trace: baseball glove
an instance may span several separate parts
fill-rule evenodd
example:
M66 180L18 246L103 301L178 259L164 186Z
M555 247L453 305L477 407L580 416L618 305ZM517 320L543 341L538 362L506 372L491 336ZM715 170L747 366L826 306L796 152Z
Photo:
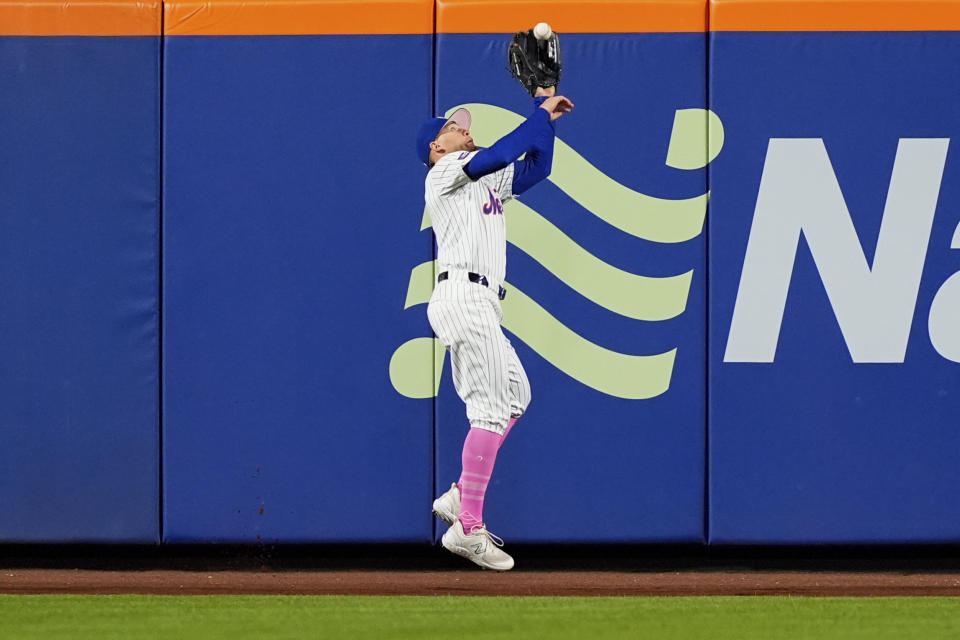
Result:
M559 40L555 31L547 40L540 40L535 37L532 30L517 32L513 37L508 48L508 65L510 73L524 86L531 96L535 95L537 87L554 87L558 84L561 73L561 66Z

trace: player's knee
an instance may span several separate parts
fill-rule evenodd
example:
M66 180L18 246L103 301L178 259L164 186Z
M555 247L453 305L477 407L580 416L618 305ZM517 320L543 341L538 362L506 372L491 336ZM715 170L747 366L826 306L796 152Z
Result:
M512 409L513 417L518 417L525 413L531 401L531 389L529 384L525 382L518 387L515 406Z

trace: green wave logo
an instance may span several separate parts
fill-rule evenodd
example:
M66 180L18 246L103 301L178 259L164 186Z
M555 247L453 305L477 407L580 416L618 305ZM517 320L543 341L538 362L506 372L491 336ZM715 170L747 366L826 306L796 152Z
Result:
M693 270L667 277L650 277L622 271L590 253L533 209L516 200L507 203L507 240L581 295L609 311L635 320L664 321L679 316L686 308ZM653 355L632 355L615 352L587 340L563 324L514 284L504 283L510 293L503 302L503 326L566 375L605 394L626 399L649 399L668 391L677 349ZM600 171L559 137L555 146L553 170L549 179L572 199L610 225L633 236L660 243L677 243L696 238L702 231L709 194L678 200L656 198L625 187ZM707 109L676 110L666 161L668 167L689 170L703 168L719 154L723 144L723 125L717 116ZM390 380L398 393L411 398L430 398L438 393L446 349L434 338L420 337L404 343L393 354L389 367ZM508 110L488 104L473 103L455 106L447 113L464 106L474 114L473 136L480 146L487 146L520 124L524 118ZM404 309L429 302L435 281L436 263L427 261L412 269ZM429 229L431 222L425 209L420 230Z

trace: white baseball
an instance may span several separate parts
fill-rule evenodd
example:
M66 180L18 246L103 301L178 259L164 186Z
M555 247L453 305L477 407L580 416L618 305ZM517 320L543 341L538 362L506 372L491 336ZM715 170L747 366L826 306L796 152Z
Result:
M535 37L540 40L545 40L549 39L552 35L552 30L548 23L540 22L534 27L533 32Z

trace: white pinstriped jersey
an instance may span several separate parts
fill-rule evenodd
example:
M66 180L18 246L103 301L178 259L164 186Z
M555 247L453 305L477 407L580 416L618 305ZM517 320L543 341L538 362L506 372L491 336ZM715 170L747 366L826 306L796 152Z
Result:
M505 278L506 258L506 231L502 204L513 197L512 188L514 168L512 163L502 169L472 182L462 169L478 151L450 153L441 158L429 172L425 181L425 200L438 244L438 272L449 270L462 270L487 276L491 283L501 284Z
M472 182L462 169L477 152L453 152L441 158L428 174L425 183L425 198L438 246L437 273L448 271L449 277L436 285L427 310L429 321L437 337L450 351L454 386L465 403L471 426L503 435L511 416L522 415L530 401L530 386L525 372L513 348L501 329L502 309L495 290L504 281L506 261L506 231L502 203L512 198L513 164ZM480 273L488 278L490 287L470 282L466 272Z

